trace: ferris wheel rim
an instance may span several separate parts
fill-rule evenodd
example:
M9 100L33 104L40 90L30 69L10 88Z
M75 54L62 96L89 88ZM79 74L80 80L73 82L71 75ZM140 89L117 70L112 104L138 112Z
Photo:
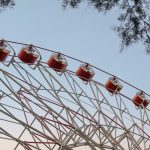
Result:
M22 45L26 46L31 45L36 48L39 49L46 51L48 51L58 54L60 54L66 57L79 62L82 63L87 64L87 62L81 60L68 55L63 53L61 53L51 49L43 48L43 47L32 44L28 44L26 43L13 41L9 40L4 40L3 37L0 41L7 42L7 43L11 43L15 44ZM115 77L119 80L133 88L139 91L143 92L148 96L150 97L150 94L149 94L141 89L124 80L119 77L104 70L91 64L90 65L90 66L104 73L113 77Z
M143 136L143 138L147 139L147 141L150 137L149 136L142 128L140 129L140 126L137 126L142 132L143 133L136 136L138 136L142 135L141 138ZM119 124L109 116L108 116L103 112L99 110L100 113L104 115L107 119L113 121L115 125L116 123L118 128L119 129L118 125L122 125L120 121ZM74 76L76 76L75 72L74 72L70 70L65 70L67 71L61 74L64 74L66 78L67 75L66 74ZM46 69L50 67L43 66L47 63L40 61L39 66L37 67L40 71L40 68L39 67L42 67L46 70L44 71L48 71ZM94 83L92 84L101 85L99 86L104 87L104 84L103 84L92 79L89 82L89 84ZM119 97L120 96L125 97L127 99L131 100L130 98L125 95L121 93L117 93ZM61 55L63 55L69 58L69 57L73 59L78 61L79 62L86 63L84 62L79 60L79 61L76 59L71 57L64 54ZM69 125L65 124L62 123L58 121L57 123L63 125L61 126L65 125L63 126L69 127ZM32 140L31 142L29 141L24 141L22 144L28 143L30 145L32 144ZM41 49L48 50L40 47L36 46L35 46L35 48L40 49ZM80 130L76 132L79 132L77 133L82 135L83 134ZM5 42L9 42L12 43L17 44L17 42L7 41ZM16 64L23 63L18 61L15 62L15 61L12 63L18 63ZM125 130L127 129L123 127L125 126L121 126L121 128L120 129ZM117 108L121 110L118 111L125 113L126 112L120 109L121 108ZM86 116L85 116L81 114L77 114L79 115L83 116L82 117L86 119ZM87 143L88 146L93 147L90 143ZM5 70L1 69L0 70L1 71L5 73L6 73ZM100 69L96 67L91 65L94 68L96 68L101 71L101 69ZM18 44L24 45L22 44L27 45L29 44L20 43ZM90 116L87 120L91 118L92 116L91 114ZM34 88L32 84L29 86L33 87L31 89ZM146 109L148 111L150 111L148 108L143 108ZM56 53L58 52L55 51L50 51ZM58 144L56 140L56 144L60 145L59 144L59 141ZM113 75L108 73L108 75L110 75L115 76ZM67 109L69 109L66 106L64 107ZM105 73L106 72L102 70L102 73L103 72ZM121 82L122 80L121 78L121 80L117 77ZM15 90L14 93L11 94L15 95ZM145 124L143 119L143 122L146 126L146 122ZM97 121L95 121L95 124L97 124ZM133 132L133 134L136 134L136 132ZM30 91L31 90L29 89L26 91ZM16 80L20 80L20 78L19 78ZM143 135L145 135L147 137L144 137ZM19 94L22 94L20 93L16 92ZM111 104L107 104L108 106ZM53 121L51 122L55 122L55 123L57 122ZM11 72L10 75L12 76ZM91 99L90 97L87 98ZM112 125L109 126L113 127ZM136 147L139 149L141 148ZM16 56L15 56L13 57L18 57ZM22 80L23 82L25 81L23 80ZM142 120L139 121L142 122ZM123 148L121 147L120 147L121 149ZM128 83L127 84L130 86ZM82 145L81 142L80 144ZM35 88L37 88L36 86ZM136 87L135 89L137 89ZM28 94L27 92L26 94ZM76 104L78 104L77 102ZM40 65L41 63L41 66ZM115 129L115 126L114 127ZM20 138L19 139L20 141ZM40 142L39 143L40 145ZM71 145L70 146L71 148Z

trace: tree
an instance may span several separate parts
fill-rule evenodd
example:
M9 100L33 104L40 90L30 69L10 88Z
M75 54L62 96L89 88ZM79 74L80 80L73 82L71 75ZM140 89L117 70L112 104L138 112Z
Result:
M85 1L87 2L89 6L92 6L100 12L102 12L106 13L115 7L118 7L121 12L119 16L118 17L119 22L120 22L119 26L115 27L115 30L118 34L121 39L121 52L125 48L131 45L140 41L145 45L147 53L150 53L150 17L149 10L150 0L84 0ZM68 0L63 0L62 3L63 7L65 7L65 8L69 6L73 8L77 8L80 5L83 0Z
M1 11L9 7L13 7L15 4L14 0L0 0L0 11Z

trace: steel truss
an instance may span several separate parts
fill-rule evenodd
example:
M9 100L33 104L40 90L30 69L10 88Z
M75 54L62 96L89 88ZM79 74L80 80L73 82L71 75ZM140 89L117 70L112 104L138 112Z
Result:
M6 143L10 144L9 150L77 150L81 148L89 150L150 150L150 109L137 109L133 104L130 98L121 93L112 96L106 90L103 84L92 80L88 84L84 84L75 74L75 73L69 70L61 74L57 73L48 67L44 62L40 61L34 66L26 65L18 60L15 54L9 65L3 64L0 65L0 137L0 143L3 143L4 150L8 148Z

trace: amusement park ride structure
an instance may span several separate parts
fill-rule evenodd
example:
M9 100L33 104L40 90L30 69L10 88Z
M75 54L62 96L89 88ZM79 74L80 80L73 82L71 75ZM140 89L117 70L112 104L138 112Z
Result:
M150 95L139 89L127 82L109 73L90 64L61 53L34 45L4 40L0 40L0 145L5 150L77 150L81 149L92 150L150 150L150 115L149 104ZM110 76L104 84L93 79L98 73L102 73L106 76ZM138 92L131 98L126 94L124 94L124 87L132 88L132 90ZM71 62L75 61L77 64L81 64L75 72L67 68L72 64L68 63L68 58ZM22 45L21 51L17 51L17 46ZM48 56L50 57L46 60L44 59Z

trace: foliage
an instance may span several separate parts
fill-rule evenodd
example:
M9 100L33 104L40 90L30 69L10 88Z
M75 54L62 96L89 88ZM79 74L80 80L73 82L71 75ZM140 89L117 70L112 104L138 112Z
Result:
M5 9L9 7L13 7L15 4L14 0L0 0L0 11Z
M119 26L115 27L115 31L117 32L121 39L121 52L125 48L131 45L140 41L145 45L146 49L147 52L150 53L150 17L149 10L150 0L84 0L84 1L88 3L89 6L92 6L100 12L102 12L106 13L112 9L112 8L117 7L119 8L120 12L118 19L120 23ZM65 7L69 6L73 8L74 8L78 7L83 0L67 0L63 0L63 7Z

